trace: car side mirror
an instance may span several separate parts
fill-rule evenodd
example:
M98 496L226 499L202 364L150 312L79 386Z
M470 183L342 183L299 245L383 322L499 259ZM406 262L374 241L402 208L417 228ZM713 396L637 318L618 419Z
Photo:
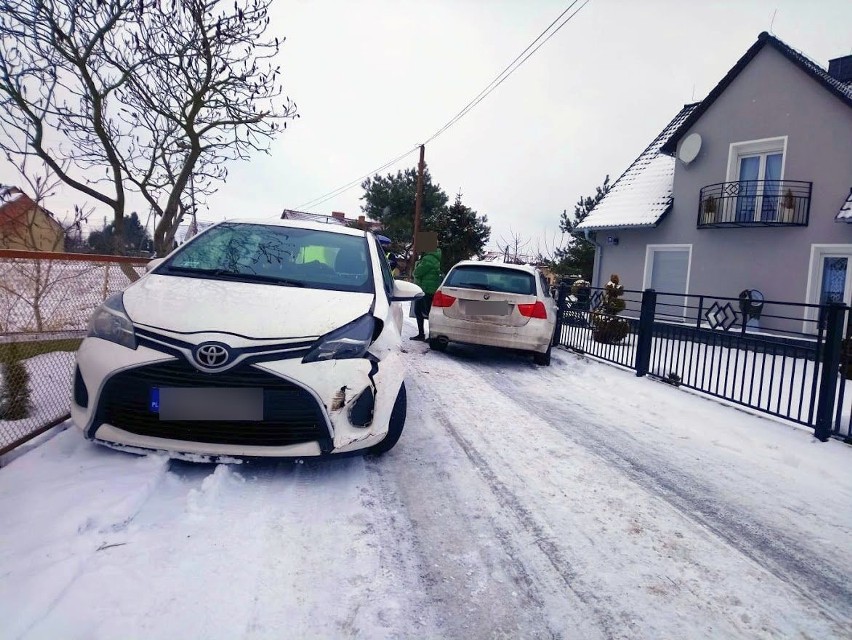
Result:
M161 264L166 258L157 258L148 262L145 268L146 272L150 272Z
M413 283L402 280L395 280L393 292L390 301L393 302L400 302L411 301L424 296L424 293L420 287Z

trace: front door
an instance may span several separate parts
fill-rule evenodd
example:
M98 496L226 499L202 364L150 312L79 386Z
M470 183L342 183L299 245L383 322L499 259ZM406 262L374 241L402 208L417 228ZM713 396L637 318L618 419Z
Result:
M835 302L848 304L852 303L852 245L814 245L812 249L809 303L823 305ZM824 326L823 314L818 314L811 312L809 316L811 320L819 320L819 326ZM816 326L812 325L805 330L812 332L816 330Z

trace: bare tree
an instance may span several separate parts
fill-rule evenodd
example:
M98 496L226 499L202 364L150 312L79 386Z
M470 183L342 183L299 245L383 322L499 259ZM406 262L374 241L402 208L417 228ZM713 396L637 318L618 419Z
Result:
M248 158L253 151L268 151L269 141L296 115L296 105L283 96L279 69L273 62L283 39L267 37L269 0L238 0L232 4L221 0L157 0L147 3L134 0L0 0L0 148L13 157L38 156L62 181L112 210L119 245L128 191L138 191L158 217L154 243L160 255L168 250L183 215L199 200L214 191L216 182L226 179L228 161Z
M524 237L510 229L508 239L502 237L498 243L498 250L503 253L504 262L512 264L524 264L530 261L534 261L535 257L529 255L529 247L531 243L531 239Z

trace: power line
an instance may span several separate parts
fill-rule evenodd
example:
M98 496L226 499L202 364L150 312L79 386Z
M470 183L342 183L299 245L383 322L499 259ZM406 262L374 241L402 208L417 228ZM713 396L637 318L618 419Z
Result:
M355 186L359 184L365 179L374 175L384 170L419 149L419 145L416 145L404 153L387 162L381 166L354 180L325 194L298 206L297 209L310 208L315 207Z
M589 0L587 0L537 47L522 60L518 62L558 21L576 5L579 0L573 0L569 6L552 22L506 67L475 97L459 112L423 143L426 144L435 139L465 115L503 82L549 39L557 32L587 4Z
M548 33L580 0L573 0L569 6L554 20L508 65L475 97L452 118L421 144L426 144L436 139L475 107L506 80L586 6L591 0L584 0L581 5L554 29ZM420 145L416 145L409 150L359 178L299 206L298 209L315 207L339 195L362 182L363 180L380 172L406 157L418 149Z

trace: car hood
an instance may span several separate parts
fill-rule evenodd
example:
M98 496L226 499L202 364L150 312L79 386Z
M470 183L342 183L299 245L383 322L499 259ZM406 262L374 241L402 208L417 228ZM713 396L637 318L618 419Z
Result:
M320 336L369 312L374 296L368 293L355 293L275 285L149 274L124 292L123 303L127 313L133 323L175 332L218 332L231 333L255 339L266 339Z

